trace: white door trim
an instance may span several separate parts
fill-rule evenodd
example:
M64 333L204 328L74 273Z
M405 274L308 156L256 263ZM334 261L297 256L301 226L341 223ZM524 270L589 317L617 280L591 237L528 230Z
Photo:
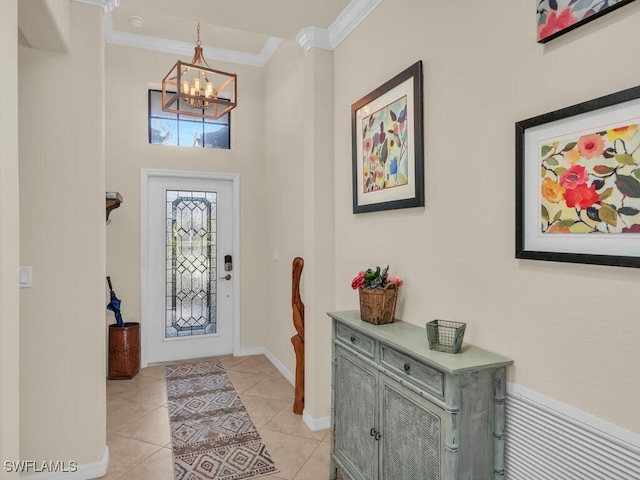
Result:
M141 367L148 367L148 332L145 324L149 314L147 306L151 295L149 288L149 273L148 269L149 261L147 248L149 237L149 216L148 193L150 178L155 177L189 178L211 180L224 180L232 182L232 190L233 240L232 248L234 276L233 289L233 356L239 356L240 349L240 260L240 174L235 174L189 171L166 170L156 169L141 169Z

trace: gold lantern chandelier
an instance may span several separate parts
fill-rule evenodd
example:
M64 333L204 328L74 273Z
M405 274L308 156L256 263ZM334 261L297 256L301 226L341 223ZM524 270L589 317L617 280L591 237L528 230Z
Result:
M198 22L197 31L197 40L194 55L191 63L186 63L179 60L164 78L162 82L162 107L163 111L211 119L216 119L236 107L236 83L237 75L212 69L207 63L204 57L200 39L200 25Z

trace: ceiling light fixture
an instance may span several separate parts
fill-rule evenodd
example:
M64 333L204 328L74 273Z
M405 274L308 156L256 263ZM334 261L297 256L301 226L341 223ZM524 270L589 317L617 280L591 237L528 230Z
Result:
M236 83L237 75L212 69L207 63L204 57L200 39L200 25L198 22L197 31L197 39L194 56L191 63L186 63L179 60L164 78L162 82L162 111L188 115L203 118L216 119L236 107Z

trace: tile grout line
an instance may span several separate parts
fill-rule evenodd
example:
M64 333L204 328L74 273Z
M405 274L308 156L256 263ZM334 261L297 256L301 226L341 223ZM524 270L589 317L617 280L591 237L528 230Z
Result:
M112 434L115 435L142 443L155 447L158 449L149 455L144 457L141 461L134 463L130 468L126 470L112 480L117 480L122 478L129 473L140 466L144 462L163 449L165 447L159 447L154 444L122 435L115 433ZM108 470L107 473L108 476Z

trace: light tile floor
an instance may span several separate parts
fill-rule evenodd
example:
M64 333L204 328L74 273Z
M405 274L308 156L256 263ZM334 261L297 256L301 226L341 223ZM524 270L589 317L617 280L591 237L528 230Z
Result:
M319 480L329 478L329 455L330 447L329 430L311 432L299 416L292 413L293 388L264 355L247 357L228 357L220 358L261 436L273 457L279 472L261 478L288 480ZM107 380L107 440L110 458L107 475L101 478L108 480L174 480L165 381L163 364L142 369L132 380Z

